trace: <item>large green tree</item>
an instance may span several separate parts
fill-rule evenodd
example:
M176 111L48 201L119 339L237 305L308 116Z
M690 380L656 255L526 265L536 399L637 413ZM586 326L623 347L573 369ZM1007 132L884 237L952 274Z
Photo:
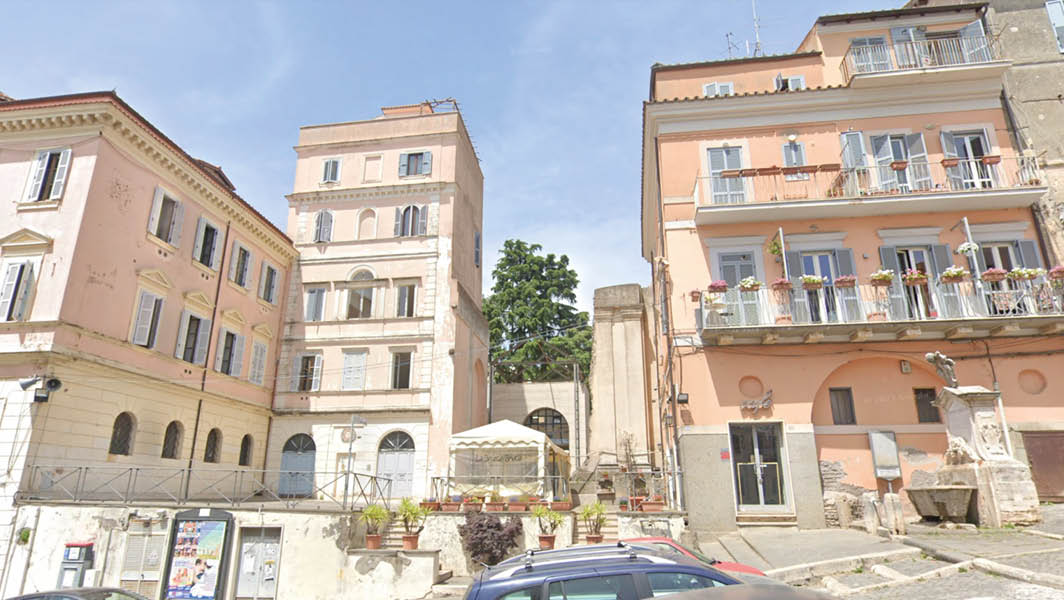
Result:
M586 380L590 368L592 336L588 313L577 310L575 291L579 281L576 271L571 269L567 255L542 254L542 245L511 239L505 242L500 252L501 256L492 273L494 282L491 295L483 302L483 311L490 327L492 361L495 365L495 381L502 383L560 380L572 377L572 366L558 361L578 361L582 380Z

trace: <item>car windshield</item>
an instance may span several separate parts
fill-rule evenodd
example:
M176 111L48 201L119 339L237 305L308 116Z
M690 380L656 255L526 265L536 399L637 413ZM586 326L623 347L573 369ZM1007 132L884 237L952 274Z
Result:
M697 550L691 548L681 544L677 543L678 547L679 546L696 558L701 561L711 565L718 563L719 561L713 558L708 557L703 554Z

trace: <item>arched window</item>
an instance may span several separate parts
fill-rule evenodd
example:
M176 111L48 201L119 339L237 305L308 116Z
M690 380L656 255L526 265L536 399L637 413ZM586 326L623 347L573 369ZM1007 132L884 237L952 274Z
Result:
M410 435L402 431L393 431L382 438L378 451L377 476L391 481L390 492L395 497L404 497L412 494L412 488L414 464L414 441Z
M220 462L221 433L218 428L212 428L208 434L205 447L204 456L204 462L211 463L216 463Z
M357 270L351 278L352 281L371 281L374 279L374 275L369 270L365 269Z
M373 314L373 305L374 287L363 285L361 286L353 287L347 291L347 306L346 319L365 318L371 318ZM369 270L363 269L355 272L351 279L355 282L362 282L371 281L375 278Z
M427 227L427 215L428 211L427 207L419 207L415 205L411 205L402 209L396 208L395 236L398 237L425 235Z
M322 210L317 213L315 220L315 229L314 242L327 242L331 241L332 226L333 220L332 213L326 210Z
M282 447L281 468L281 473L279 474L278 493L281 497L308 497L314 494L315 480L314 474L316 458L316 447L312 437L303 433L292 435Z
M181 423L175 420L169 423L165 431L161 457L164 458L174 459L178 458L180 450L180 443L183 436L183 427Z
M238 464L241 466L250 466L252 459L253 439L250 434L245 434L241 441L240 451Z
M395 431L386 435L382 440L378 448L382 452L404 451L415 450L413 439L409 434L401 431Z
M366 208L360 213L358 221L358 239L362 240L373 239L376 237L376 214L374 210Z
M113 424L112 433L109 448L109 453L119 455L130 455L131 453L134 429L134 419L131 413L127 412L122 412L116 418Z
M524 424L528 427L547 434L551 441L555 444L564 449L569 449L569 431L567 423L563 415L557 411L549 408L541 408L530 413L526 419Z

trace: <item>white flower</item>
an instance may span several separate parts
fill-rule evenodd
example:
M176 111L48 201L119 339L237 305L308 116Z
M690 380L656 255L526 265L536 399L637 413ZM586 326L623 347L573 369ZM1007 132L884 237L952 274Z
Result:
M739 288L746 288L759 287L764 284L752 276L748 277L744 278L739 282Z
M968 254L979 251L979 246L973 242L964 242L957 247L957 252L961 254Z
M947 268L942 271L942 276L950 278L954 278L965 277L970 273L962 267L954 265Z

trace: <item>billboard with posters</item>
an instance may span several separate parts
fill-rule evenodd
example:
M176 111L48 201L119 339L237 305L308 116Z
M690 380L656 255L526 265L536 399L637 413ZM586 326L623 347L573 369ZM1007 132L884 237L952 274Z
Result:
M214 600L221 597L225 590L225 575L232 522L231 514L221 511L206 509L181 512L175 515L174 526L166 576L166 599Z

